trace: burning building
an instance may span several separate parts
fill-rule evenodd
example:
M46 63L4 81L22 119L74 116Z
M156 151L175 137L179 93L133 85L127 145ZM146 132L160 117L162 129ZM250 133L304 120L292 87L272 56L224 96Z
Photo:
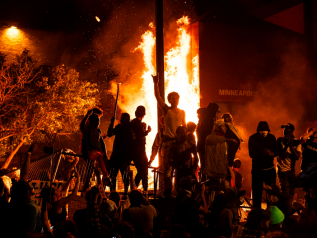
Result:
M200 107L206 107L210 101L219 104L222 112L230 112L233 116L235 124L239 127L244 141L248 141L249 136L256 132L257 123L262 120L268 121L272 132L277 137L282 136L280 125L290 122L296 124L298 137L305 131L306 124L304 119L307 109L302 106L313 99L311 92L302 82L312 83L316 71L310 65L314 57L303 31L304 26L281 26L274 23L274 16L264 19L240 12L226 6L214 9L199 19L180 18L174 25L173 32L169 29L165 29L165 95L172 91L180 93L180 101L179 108L184 109L186 113L186 121L197 122L196 110ZM145 122L157 129L157 108L151 75L156 73L155 64L155 35L151 24L150 29L143 34L139 44L133 51L142 53L143 68L140 76L127 81L119 105L122 110L134 115L135 108L139 105L145 105L147 112ZM244 143L237 155L242 161L242 173L245 178L245 189L251 191L251 160L248 154L247 143ZM150 157L152 143L155 137L156 131L147 137L147 152ZM301 18L301 4L283 15L298 13ZM301 97L304 91L309 93ZM158 166L157 160L153 165Z
M310 89L315 87L314 81L315 73L312 69L315 62L315 56L306 33L306 17L302 1L293 1L293 6L263 6L255 11L244 12L224 4L214 8L197 19L181 18L165 28L165 95L172 91L178 92L181 98L179 107L186 111L186 120L197 122L196 110L200 107L206 107L210 101L219 104L222 112L230 112L239 128L245 141L255 132L257 124L260 120L268 120L272 133L281 136L280 125L291 122L297 127L296 136L301 135L306 124L303 118L313 105L315 101ZM156 73L155 64L155 32L152 24L133 47L128 48L130 52L138 55L138 62L129 63L126 55L113 63L123 65L116 73L119 74L118 81L123 79L119 108L133 116L137 105L145 105L147 110L145 122L153 128L157 129L157 108L151 75ZM75 68L91 67L95 70L86 70L86 75L94 75L105 63L98 59L102 63L97 64L97 59L90 64L85 61L81 65L77 61L87 55L91 48L79 51L86 42L79 46L78 39L82 39L82 34L74 34L71 38L64 33L53 33L24 29L9 29L4 27L0 29L0 50L12 55L26 47L39 54L38 57L44 64L71 63L76 60ZM245 178L245 187L250 190L251 163L246 142L242 147L237 156L243 160L242 173ZM98 51L107 51L108 44L115 48L121 48L115 36L121 35L120 29L113 20L110 25L117 30L108 34L106 41L100 41L100 45L106 45ZM155 131L151 131L147 139L148 156L155 136ZM126 13L122 15L114 12L116 21L129 20ZM132 64L131 68L138 68L138 73L133 73L129 70L124 70L124 65ZM90 24L100 24L93 14ZM310 113L310 121L316 120L317 116ZM109 112L105 120L110 121ZM144 21L132 20L138 24ZM112 143L107 143L109 149ZM298 19L293 23L292 18ZM153 165L158 166L157 160ZM117 84L113 80L113 86ZM124 31L130 28L125 27Z

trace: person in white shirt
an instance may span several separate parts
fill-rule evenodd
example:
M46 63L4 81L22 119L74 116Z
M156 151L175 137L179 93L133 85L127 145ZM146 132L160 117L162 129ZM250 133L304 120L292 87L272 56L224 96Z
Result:
M171 196L172 184L172 167L168 157L169 152L172 146L172 144L176 139L176 129L180 126L186 126L185 115L185 111L178 108L179 101L180 97L177 92L172 92L168 94L167 99L171 106L169 106L165 103L163 98L160 95L159 88L158 84L159 80L158 76L152 76L154 83L154 90L157 101L164 114L164 127L161 153L163 157L164 163L164 179L165 189L164 196L168 198Z

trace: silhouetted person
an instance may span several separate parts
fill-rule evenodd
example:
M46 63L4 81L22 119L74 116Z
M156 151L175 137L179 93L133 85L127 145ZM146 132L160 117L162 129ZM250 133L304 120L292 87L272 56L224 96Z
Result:
M115 140L114 140L112 153L110 159L110 163L112 168L111 171L111 179L112 183L111 190L112 191L116 190L116 180L119 169L121 174L124 185L125 196L128 193L129 179L127 172L127 170L131 162L132 158L133 149L133 144L135 139L135 135L130 125L130 115L127 113L122 113L120 120L120 124L116 125L113 129L115 118L112 118L107 133L107 137L111 137L115 134Z
M135 112L135 114L136 118L131 121L130 126L131 124L131 129L134 131L136 139L135 142L135 146L134 150L133 159L135 166L138 172L135 178L135 185L138 187L139 184L142 179L142 183L144 191L147 191L148 185L148 157L147 159L145 144L146 146L146 137L151 130L151 128L149 125L146 131L146 124L141 122L146 114L146 111L144 106L138 106Z
M276 173L273 162L276 150L276 140L275 136L269 133L270 131L267 121L260 121L257 128L257 133L250 136L248 145L249 147L249 155L252 159L252 181L253 203L253 207L261 208L263 182L267 185L271 185L276 183Z
M149 167L155 159L156 155L158 155L160 163L159 162L159 166L163 166L163 164L160 158L161 158L161 152L163 140L164 132L164 118L162 115L159 119L159 126L160 126L159 130L156 135L155 139L152 146L151 157L150 155Z
M197 128L197 132L198 142L197 147L199 155L201 162L201 167L202 175L204 172L205 163L204 165L205 150L205 141L207 136L210 135L213 129L214 123L218 118L220 114L219 104L218 106L216 103L209 103L209 104L206 109L201 109L201 111L197 111L197 112L199 116L199 120ZM206 180L204 176L202 176L202 180Z
M296 140L293 134L295 129L294 125L289 123L281 126L283 129L284 137L279 137L277 140L277 148L276 154L278 157L278 174L282 192L286 195L293 197L295 189L294 185L295 175L295 164L297 160L301 157L301 145L298 140Z
M171 160L173 161L175 169L176 169L176 182L177 188L181 179L182 178L188 176L195 176L195 172L197 167L198 160L197 156L196 145L194 144L190 144L188 141L187 128L183 126L179 126L176 131L177 137L177 141L173 143L171 156Z
M26 158L22 166L21 171L21 176L19 181L12 185L11 191L10 212L6 214L8 217L5 230L2 230L2 232L10 232L8 236L4 235L3 237L45 237L45 236L42 232L41 234L42 228L41 211L39 207L33 202L31 198L33 194L33 187L31 187L27 181L29 180L29 173L31 154L33 150L33 144L31 146L26 154ZM1 215L4 215L1 210Z
M199 108L197 111L198 120L197 129L196 128L197 134L197 151L199 156L201 169L201 173L200 176L202 176L205 165L204 155L205 153L205 140L208 134L207 133L203 126L204 126L204 121L207 120L207 108Z
M241 160L237 159L236 158L233 162L232 169L234 173L235 177L235 183L234 183L236 187L240 190L242 189L242 184L243 180L242 176L239 172L239 171L241 167Z
M303 170L311 163L317 163L317 131L313 128L309 128L306 133L302 136L301 135L302 151L302 157L301 170Z
M196 145L196 139L194 133L196 131L196 127L197 127L195 123L193 122L188 122L186 126L187 130L187 142L192 145Z
M87 158L92 160L96 160L98 165L102 172L104 177L103 176L104 184L110 185L110 181L106 167L105 163L108 163L107 153L106 148L101 131L99 128L100 123L100 119L98 115L93 113L93 110L89 110L80 124L80 129L83 135L82 154ZM87 188L89 184L89 180L91 176L92 171L89 171L84 187ZM86 122L88 118L89 123ZM88 174L88 169L87 172Z
M172 92L168 94L167 99L171 106L166 105L163 98L161 98L159 90L158 81L159 81L158 76L152 76L154 84L154 90L155 96L160 107L163 111L164 115L164 132L162 148L162 155L164 159L164 182L165 188L164 197L171 197L172 183L172 165L168 159L168 155L171 148L172 144L176 139L176 129L180 126L186 126L185 115L185 111L178 108L179 101L180 95L176 92Z
M224 119L227 129L227 133L226 131L225 137L229 139L234 139L238 142L236 143L229 141L228 144L228 162L230 167L232 167L235 156L238 149L239 149L241 140L242 140L238 130L236 126L233 123L233 119L230 113L226 113L221 117Z
M162 115L159 119L159 125L160 127L157 133L154 141L152 147L151 155L150 157L149 166L151 166L151 165L155 159L156 155L158 155L158 163L159 169L161 173L159 173L159 190L161 193L164 189L164 173L161 172L164 172L164 159L162 155L162 148L164 133L164 118Z
M197 125L193 122L188 122L186 126L187 128L187 142L196 150L194 159L193 164L195 170L195 174L198 179L199 177L198 172L199 174L199 168L198 164L199 160L197 154L197 147L196 138L194 134L196 130Z

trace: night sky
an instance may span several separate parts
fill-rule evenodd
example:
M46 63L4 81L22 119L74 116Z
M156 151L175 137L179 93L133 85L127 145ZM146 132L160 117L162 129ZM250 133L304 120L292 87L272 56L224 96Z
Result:
M64 31L68 32L75 31L79 29L83 30L86 28L98 28L98 23L95 19L96 15L100 17L101 22L107 22L111 13L115 10L128 4L135 6L136 10L140 6L149 5L149 14L153 14L155 0L96 0L92 1L84 0L57 0L53 1L31 0L10 0L10 1L0 1L0 21L13 21L18 22L19 27L51 31ZM235 1L205 0L174 0L172 1L164 1L165 17L187 14L194 16L200 16L212 9L220 3L239 9L239 11L247 12L259 8L260 6L275 1L269 0L241 0Z

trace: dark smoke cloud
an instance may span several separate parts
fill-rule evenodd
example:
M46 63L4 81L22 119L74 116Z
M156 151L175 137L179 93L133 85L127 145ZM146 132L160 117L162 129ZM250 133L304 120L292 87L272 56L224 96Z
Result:
M244 178L244 188L251 192L251 159L248 153L248 139L252 134L256 133L256 129L259 121L267 121L271 131L277 138L283 136L281 125L288 123L295 125L295 130L294 134L298 138L306 131L306 127L314 123L308 123L307 112L315 109L308 106L310 102L316 100L315 92L316 84L316 73L311 61L310 52L302 42L295 41L290 39L288 45L285 46L284 51L278 54L278 71L258 84L259 95L255 97L253 101L246 104L235 111L234 116L235 123L240 127L245 143L241 145L241 149L236 156L242 160L242 168L241 172ZM301 161L297 161L296 170L297 175L300 171L300 165ZM277 36L276 41L280 40Z

